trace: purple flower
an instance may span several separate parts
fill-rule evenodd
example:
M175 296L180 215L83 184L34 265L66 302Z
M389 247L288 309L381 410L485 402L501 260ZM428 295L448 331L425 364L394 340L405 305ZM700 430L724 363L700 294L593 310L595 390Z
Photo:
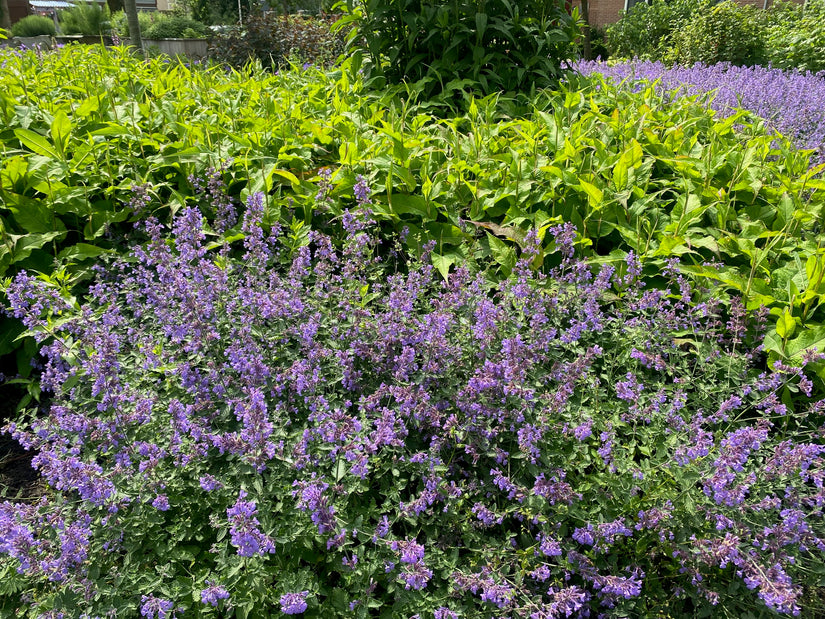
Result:
M275 546L272 540L258 529L260 523L256 517L257 510L255 501L243 501L246 496L246 491L240 491L239 496L235 504L226 510L230 525L231 542L238 550L238 555L248 557L258 554L275 553Z
M371 195L371 190L364 176L360 174L356 176L356 183L353 187L353 192L357 202L361 206L368 204L371 204L370 193Z
M165 494L160 494L152 501L151 505L160 511L167 511L170 507L168 499Z
M217 607L219 604L219 600L228 599L230 596L229 592L222 586L213 584L207 581L207 588L201 590L201 601L205 604L209 604Z
M287 615L302 614L307 608L306 598L309 594L309 591L302 591L300 592L283 594L279 600L282 612Z
M406 590L420 590L426 587L428 582L433 577L433 572L422 563L419 562L412 565L406 564L402 567L399 578L404 584Z
M141 616L150 619L165 619L168 617L173 617L175 614L173 602L165 599L152 596L147 596L143 595L141 600L142 604L140 610Z

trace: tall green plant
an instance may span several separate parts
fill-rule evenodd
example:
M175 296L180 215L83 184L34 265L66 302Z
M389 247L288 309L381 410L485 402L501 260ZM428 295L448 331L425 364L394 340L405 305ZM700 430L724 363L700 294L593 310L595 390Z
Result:
M356 23L356 30L351 40L368 58L366 72L368 77L380 77L391 83L424 81L423 92L425 97L467 86L485 94L497 91L522 91L551 84L558 75L563 61L576 55L574 43L579 34L578 13L569 14L559 0L526 1L522 0L457 0L449 4L432 0L367 0L363 2L347 0L345 6L348 16L343 23Z
M93 35L106 34L111 30L110 13L108 8L105 4L102 8L96 3L83 1L76 4L72 8L60 13L60 22L63 33L69 35L79 34L84 35Z

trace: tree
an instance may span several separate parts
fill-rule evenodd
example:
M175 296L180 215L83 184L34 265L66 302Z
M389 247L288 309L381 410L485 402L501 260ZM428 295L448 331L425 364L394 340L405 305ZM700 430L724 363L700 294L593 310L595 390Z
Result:
M141 56L143 53L143 48L137 11L136 0L124 0L124 9L127 19L131 41L131 45L135 47Z
M592 60L591 37L591 33L589 19L589 0L580 0L581 4L581 13L583 21L582 31L583 35L583 55L586 60Z
M10 30L11 28L10 10L9 9L8 0L0 0L0 27L6 30Z

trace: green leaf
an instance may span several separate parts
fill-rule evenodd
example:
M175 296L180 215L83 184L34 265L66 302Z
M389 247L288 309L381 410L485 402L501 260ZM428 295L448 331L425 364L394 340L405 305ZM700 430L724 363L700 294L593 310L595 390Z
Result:
M819 352L825 352L825 325L818 325L812 328L804 330L795 339L788 341L785 347L785 355L791 359L795 359L801 356L803 352L814 349Z
M433 265L439 272L446 281L449 276L449 270L452 265L455 264L458 258L455 254L449 254L443 255L433 252L431 255L431 261Z
M19 128L13 131L23 145L35 153L56 160L62 159L60 155L45 137L28 129Z
M796 327L796 322L789 307L785 309L785 310L778 320L776 326L777 335L784 340L792 335Z
M486 236L494 259L499 264L508 272L512 271L516 263L517 257L514 248L509 244L488 232Z
M428 202L424 197L416 195L402 194L393 194L387 197L389 206L392 212L397 215L411 214L420 218L424 221L428 221L433 219L430 213Z
M65 157L65 152L72 129L72 125L71 121L63 110L60 110L55 116L51 124L50 131L52 141L61 156Z
M579 179L579 185L584 190L588 197L591 206L594 210L598 210L601 206L603 201L603 191L599 189L596 185L582 179Z

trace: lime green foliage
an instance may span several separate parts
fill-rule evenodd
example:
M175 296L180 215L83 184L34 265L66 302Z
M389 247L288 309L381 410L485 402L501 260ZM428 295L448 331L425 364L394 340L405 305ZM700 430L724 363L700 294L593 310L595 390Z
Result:
M95 2L79 2L71 9L60 12L59 16L62 33L68 35L93 35L106 34L111 30L110 13L107 5L103 5L103 9Z
M825 251L820 235L825 183L809 165L809 155L768 134L762 123L742 113L720 121L700 102L687 98L671 101L651 88L633 94L595 78L519 100L467 97L468 112L441 119L415 97L414 87L377 94L365 89L353 65L328 74L312 68L268 74L251 66L240 72L135 60L123 50L72 46L39 60L32 52L7 58L0 101L0 208L3 242L0 246L0 277L25 268L51 273L57 258L72 281L86 276L94 258L105 252L118 251L138 214L130 206L137 186L146 186L161 220L186 205L199 205L211 219L216 213L192 183L213 168L238 206L256 190L268 195L267 223L286 215L275 205L291 200L292 210L303 223L322 228L338 211L316 200L320 169L331 167L335 204L351 202L357 174L366 174L373 191L373 211L387 229L409 229L408 248L417 251L423 242L435 241L434 262L442 273L465 260L493 267L491 278L509 273L524 233L566 220L577 225L579 246L593 262L620 265L631 250L653 271L675 256L696 277L744 295L750 309L766 304L783 326L771 326L766 347L774 357L797 357L805 347L824 341ZM16 326L6 320L0 352L16 351Z
M528 91L533 87L549 86L558 75L562 62L576 54L575 40L579 33L575 17L568 14L560 0L486 0L482 2L463 0L447 3L430 0L368 0L361 2L346 0L347 16L344 23L357 25L351 41L367 55L366 73L368 78L383 77L390 83L425 81L423 94L427 97L439 93L457 83L483 93L499 91Z
M30 15L13 24L11 32L13 36L20 37L29 37L45 35L55 36L56 31L53 20L47 17Z
M708 64L728 62L738 66L760 64L766 60L765 43L765 33L762 22L763 18L763 9L750 5L741 5L731 0L726 0L714 6L707 6L693 13L689 19L684 21L670 35L667 55L670 61L679 64L689 66L697 62Z

